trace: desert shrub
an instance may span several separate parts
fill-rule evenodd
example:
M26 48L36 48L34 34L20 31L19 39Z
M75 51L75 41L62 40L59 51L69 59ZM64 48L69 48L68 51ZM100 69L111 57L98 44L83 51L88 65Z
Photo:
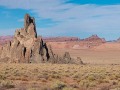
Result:
M77 73L76 73L71 77L76 78L80 78L80 75Z
M60 76L56 74L52 74L51 77L51 78L60 79L61 77Z
M75 84L71 84L70 87L73 88L79 88L79 86Z
M118 82L116 81L112 81L112 85L118 85Z
M27 90L52 90L46 87L42 88L28 88ZM23 89L19 89L22 90L23 90ZM25 90L27 89L24 89Z
M6 78L6 77L3 73L3 76L1 73L0 78L0 80L5 80Z
M98 84L107 83L109 83L110 79L109 78L101 79L103 78L97 80Z
M87 77L89 81L95 81L96 79L97 78L93 75L90 75Z
M94 82L89 82L89 87L96 87L97 83L98 85L97 81L92 81Z
M89 87L89 81L87 80L83 80L79 82L80 87L87 87L85 88Z
M46 79L46 81L49 77L49 74L47 73L41 73L43 74L36 75L35 79L36 77L38 81L39 80L42 78Z
M60 81L57 81L54 83L53 84L51 87L52 90L61 90L65 87L66 87L65 83Z
M109 90L111 89L107 86L104 86L99 89L101 90Z
M116 80L117 78L115 74L111 75L110 75L109 79L110 77L110 80Z
M12 81L1 81L0 84L1 87L9 89L12 88L16 87L15 86Z
M78 90L78 89L70 87L66 87L61 90Z

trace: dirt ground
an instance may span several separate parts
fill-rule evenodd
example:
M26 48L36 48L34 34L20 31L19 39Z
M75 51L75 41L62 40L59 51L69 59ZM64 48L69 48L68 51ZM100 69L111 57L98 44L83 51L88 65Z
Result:
M119 90L120 88L120 65L83 65L65 64L5 64L1 63L0 66L0 90Z
M10 64L0 63L0 90L120 90L120 54L119 45L116 45L119 47L111 47L111 45L108 47L105 45L95 48L91 49L53 49L53 50L56 54L63 55L64 52L69 52L71 56L71 57L75 58L77 57L81 57L82 61L86 64L85 65L65 64L19 64ZM106 50L103 46L107 47Z
M71 56L71 57L76 58L77 57L81 57L81 58L84 63L91 64L120 64L120 50L92 50L88 49L84 50L81 50L77 49L79 50L75 49L54 49L54 52L58 54L62 54L61 55L65 52L69 52Z

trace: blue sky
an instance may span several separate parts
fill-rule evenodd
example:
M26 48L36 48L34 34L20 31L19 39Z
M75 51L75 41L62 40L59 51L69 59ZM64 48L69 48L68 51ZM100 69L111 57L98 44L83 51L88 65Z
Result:
M120 0L67 0L68 3L83 4L92 4L103 5L107 5L120 4Z
M32 16L35 17L36 21L37 30L38 34L46 37L47 36L76 36L81 38L85 38L88 37L93 34L97 34L98 36L106 38L106 40L112 40L116 39L120 37L120 0L19 0L21 1L15 0L0 0L0 35L13 35L15 30L23 27L23 19L25 14L28 13Z

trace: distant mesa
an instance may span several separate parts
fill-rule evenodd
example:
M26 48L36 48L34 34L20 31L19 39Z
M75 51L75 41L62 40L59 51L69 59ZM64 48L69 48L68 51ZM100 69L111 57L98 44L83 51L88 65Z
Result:
M93 41L98 42L102 42L103 43L107 41L103 38L101 38L96 35L93 35L89 37L83 40L86 41L88 41L95 42Z
M65 49L63 48L72 49L87 49L95 47L107 42L104 38L101 38L96 35L93 35L89 37L84 39L81 39L77 37L64 37L66 36L62 37L44 37L41 39L45 42L46 42L51 45L53 49ZM0 45L2 46L6 43L13 40L14 37L12 36L1 36L0 39ZM36 37L39 38L41 38L41 36Z
M46 44L43 40L42 37L37 37L37 33L36 29L35 18L30 16L29 14L26 14L24 18L24 27L20 29L17 29L15 32L15 33L14 37L10 37L14 39L11 42L11 40L1 47L0 52L0 60L1 62L18 63L47 63L45 62L54 63L70 63L81 64L81 61L76 63L74 59L70 56L69 52L64 52L66 53L62 56L58 56L60 55L54 54L54 52L52 50L51 46Z
M85 46L89 48L94 48L92 47L98 46L104 43L106 43L106 40L103 38L101 38L96 35L93 35L87 38L82 40L82 44L83 42Z
M49 43L53 49L90 49L105 43L107 42L109 41L107 41L103 38L101 38L97 35L93 35L89 37L84 39L81 39L77 37L64 37L66 36L62 37L42 37L42 39L45 43L46 41L48 45ZM7 42L12 41L14 37L12 36L0 36L0 47L7 43ZM41 38L41 36L37 36L37 38ZM120 42L116 40L115 40L114 42Z
M120 36L119 38L115 40L111 40L107 42L115 42L113 43L117 42L115 43L120 43Z
M2 46L8 42L12 41L13 40L13 36L0 36L0 46Z
M120 43L120 37L115 41L118 42Z
M77 41L81 40L77 37L44 37L44 39L43 37L44 41L49 42L62 42L73 41Z

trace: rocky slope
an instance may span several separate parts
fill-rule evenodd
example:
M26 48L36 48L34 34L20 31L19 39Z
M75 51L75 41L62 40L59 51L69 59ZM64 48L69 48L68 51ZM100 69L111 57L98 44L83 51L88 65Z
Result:
M31 15L26 14L24 18L24 28L19 29L15 31L15 34L12 41L7 42L7 44L5 44L2 48L1 46L0 55L0 61L4 62L17 63L43 63L47 62L54 63L75 63L79 64L82 62L80 61L81 62L76 62L75 60L71 58L68 52L67 52L61 57L58 55L54 54L51 47L45 43L43 42L42 37L37 37L36 27L35 23L35 19L32 17L29 16Z

